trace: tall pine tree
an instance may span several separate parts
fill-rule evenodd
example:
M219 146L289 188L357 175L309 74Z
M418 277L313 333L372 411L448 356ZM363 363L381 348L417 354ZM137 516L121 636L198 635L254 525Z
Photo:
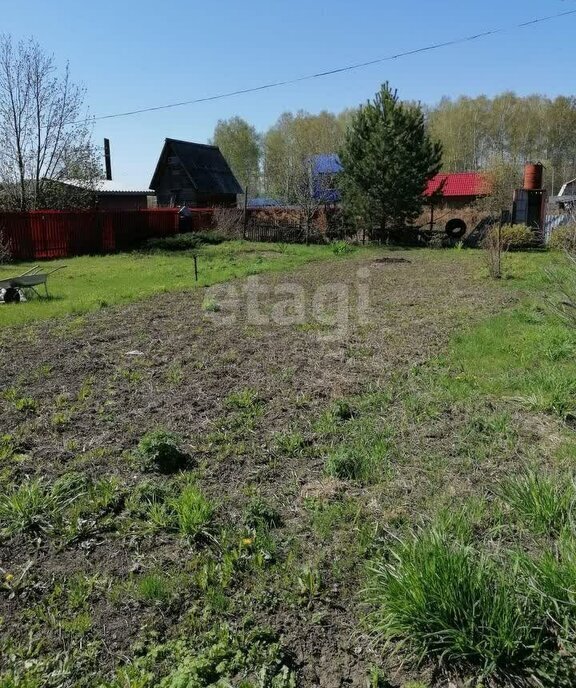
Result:
M385 82L375 97L357 111L348 130L341 155L341 160L344 170L341 177L344 204L354 213L379 226L382 238L386 238L388 230L409 225L420 213L423 205L423 194L428 180L440 171L441 165L442 149L440 144L432 141L427 132L421 106L401 102L396 92Z

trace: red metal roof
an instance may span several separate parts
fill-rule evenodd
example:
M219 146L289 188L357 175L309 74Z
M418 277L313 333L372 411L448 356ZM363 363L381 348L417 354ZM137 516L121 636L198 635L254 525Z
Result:
M444 173L438 174L429 181L424 196L430 196L435 193L445 197L472 196L481 196L489 193L489 182L486 176L481 172L465 172L461 173Z

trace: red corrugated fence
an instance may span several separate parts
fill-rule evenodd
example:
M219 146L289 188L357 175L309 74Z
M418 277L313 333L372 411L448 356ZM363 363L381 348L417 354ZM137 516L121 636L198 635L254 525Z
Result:
M59 211L53 210L22 212L0 213L0 229L5 240L10 241L13 258L19 260L62 258L76 255L106 253L118 250L128 250L147 238L169 236L177 233L179 228L177 207L128 211ZM204 229L211 209L194 209L192 225L193 230Z

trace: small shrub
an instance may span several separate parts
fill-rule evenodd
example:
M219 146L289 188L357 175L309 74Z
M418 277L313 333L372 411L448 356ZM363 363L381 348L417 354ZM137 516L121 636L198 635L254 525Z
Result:
M142 470L147 471L157 471L163 473L171 473L185 469L189 461L189 455L184 452L180 449L180 438L173 433L166 432L162 430L154 430L145 434L140 441L138 447L138 455Z
M436 232L431 233L427 243L428 248L437 249L446 248L451 245L451 238L447 236L444 232Z
M560 317L569 327L576 328L576 252L570 251L566 251L567 265L550 268L546 271L555 293L549 304L556 315Z
M532 471L526 471L524 475L506 480L500 486L499 493L504 502L511 508L513 516L532 531L539 534L557 534L570 522L573 514L576 497L576 489L573 482L542 475Z
M505 225L499 229L496 225L487 232L488 241L498 242L498 235L500 232L501 251L516 250L533 247L538 244L538 240L539 236L536 230L530 228L524 225Z
M498 229L493 227L488 229L482 240L481 245L484 250L484 257L489 275L494 279L500 279L502 276L502 255L505 251L503 242L499 240Z
M258 497L254 497L249 503L247 507L244 522L250 528L260 528L262 527L266 529L278 527L283 523L280 514L274 508Z
M240 208L227 208L219 207L213 209L212 219L213 225L221 236L231 239L242 239L244 223L244 211Z
M550 249L566 251L570 253L576 253L576 225L572 224L556 228L552 231L548 245Z

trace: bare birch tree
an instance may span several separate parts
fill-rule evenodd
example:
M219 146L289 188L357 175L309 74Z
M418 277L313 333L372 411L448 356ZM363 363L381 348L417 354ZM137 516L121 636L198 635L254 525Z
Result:
M69 200L71 205L83 205L82 192L53 183L68 178L72 175L82 183L82 191L89 192L100 174L84 111L84 90L71 81L68 64L60 74L53 56L46 53L34 39L14 43L10 35L1 35L0 43L0 204L10 209L28 210L67 203L60 195L76 194Z

